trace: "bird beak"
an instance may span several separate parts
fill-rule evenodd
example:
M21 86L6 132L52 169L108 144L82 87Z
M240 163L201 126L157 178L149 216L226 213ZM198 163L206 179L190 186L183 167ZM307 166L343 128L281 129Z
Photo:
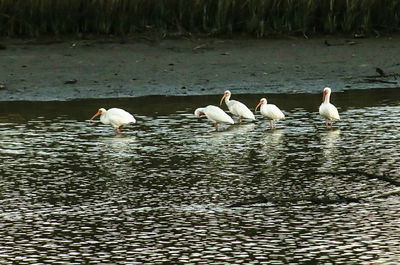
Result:
M220 106L221 106L223 101L227 95L228 94L224 94L220 101Z
M325 100L325 98L327 93L324 89L323 93L323 97L322 102L326 101Z
M96 117L100 115L102 115L100 114L102 113L100 109L90 120L90 121L94 119Z
M255 110L256 112L258 108L262 103L262 101L260 101L256 107Z

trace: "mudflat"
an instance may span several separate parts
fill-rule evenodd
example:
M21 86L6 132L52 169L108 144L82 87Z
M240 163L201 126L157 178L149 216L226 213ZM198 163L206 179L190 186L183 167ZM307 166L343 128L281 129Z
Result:
M150 95L203 95L222 94L224 90L229 89L235 94L242 93L320 93L327 85L334 91L353 89L400 87L400 35L388 37L366 38L320 37L311 39L297 38L273 39L211 39L205 38L154 40L142 38L125 40L122 44L119 40L102 39L88 40L67 40L49 43L47 42L7 39L0 40L2 47L0 51L0 101L30 100L35 101L66 100L88 98L103 98L136 97Z

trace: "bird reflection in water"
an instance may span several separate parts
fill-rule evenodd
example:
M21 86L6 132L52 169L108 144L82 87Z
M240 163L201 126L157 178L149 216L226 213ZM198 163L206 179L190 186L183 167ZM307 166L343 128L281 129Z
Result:
M275 129L273 130L264 131L266 132L263 135L264 145L270 146L274 146L278 145L282 143L284 138L284 134L285 130L283 129Z
M127 153L131 153L133 148L134 149L136 145L135 144L137 141L136 136L132 135L122 134L115 135L117 136L103 138L102 143L104 144L104 148L111 152L120 154Z
M339 161L338 156L339 158L339 151L337 143L338 143L341 137L340 134L340 129L338 128L332 128L330 129L326 129L322 135L321 136L321 140L323 157L325 158L324 165L328 167L332 166L333 165Z

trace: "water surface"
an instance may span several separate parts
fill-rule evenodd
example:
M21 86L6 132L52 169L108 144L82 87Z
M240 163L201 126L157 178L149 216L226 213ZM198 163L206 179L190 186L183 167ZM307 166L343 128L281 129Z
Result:
M269 123L257 113L257 121L232 126L222 125L218 133L206 119L196 119L193 114L195 108L211 104L218 105L221 95L186 97L171 97L155 96L129 99L83 100L64 102L2 102L0 108L0 228L0 260L2 264L109 263L119 264L168 263L246 264L331 263L339 264L360 263L398 263L400 259L400 214L398 210L400 189L400 89L395 89L350 91L334 93L331 98L339 110L342 120L327 130L317 112L322 95L308 94L232 95L254 109L261 97L265 97L284 111L288 119L277 123L277 130L269 130ZM101 107L121 107L133 113L138 124L130 125L117 136L110 126L102 125L98 120L92 123L86 121Z

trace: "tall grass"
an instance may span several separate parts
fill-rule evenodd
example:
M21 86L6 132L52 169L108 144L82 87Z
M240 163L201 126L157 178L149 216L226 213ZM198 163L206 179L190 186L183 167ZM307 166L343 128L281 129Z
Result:
M164 34L174 34L197 33L213 35L247 34L260 37L276 34L345 33L380 31L392 32L400 30L400 0L0 0L0 36L29 36L75 34L90 34L127 35L149 31Z

